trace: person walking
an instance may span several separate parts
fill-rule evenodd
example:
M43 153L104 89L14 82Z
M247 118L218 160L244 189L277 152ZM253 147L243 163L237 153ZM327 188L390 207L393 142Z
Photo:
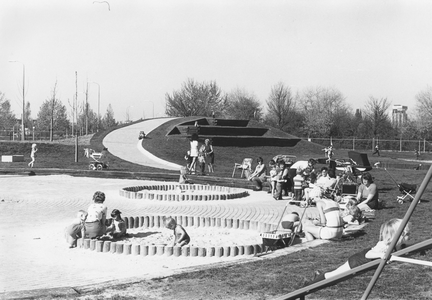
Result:
M378 143L375 145L375 151L374 149L373 155L376 154L379 156L380 156L379 146Z

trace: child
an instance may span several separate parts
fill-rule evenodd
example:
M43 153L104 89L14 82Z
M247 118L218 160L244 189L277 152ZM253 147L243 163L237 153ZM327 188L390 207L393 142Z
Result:
M190 151L188 150L185 156L184 157L185 161L186 159L186 167L189 171L192 161L192 156L190 155Z
M349 200L346 205L346 206L345 210L341 212L341 215L345 223L350 224L355 224L359 225L362 221L363 219L363 215L361 210L357 206L355 201L353 200Z
M197 161L198 159L198 163L199 169L201 173L201 175L205 175L205 167L206 163L204 153L201 151L199 151Z
M303 173L301 168L298 168L296 172L297 175L293 178L294 186L294 200L298 200L298 201L302 200L303 184L305 180L302 174Z
M282 228L285 229L289 229L293 231L294 233L297 227L297 233L301 232L302 230L302 224L300 223L300 219L298 213L296 212L291 212L283 217L281 223Z
M180 171L179 184L190 184L191 182L187 176L187 174L188 172L186 167L181 167Z
M374 247L365 249L349 257L347 262L332 272L323 273L319 271L315 271L313 281L305 283L305 286L333 277L359 266L363 265L372 260L383 258L387 250L402 222L402 219L393 218L381 225L379 241ZM411 223L408 222L397 243L394 249L399 250L407 241L410 233Z
M174 241L172 245L173 246L177 246L181 247L190 243L190 237L182 226L177 224L175 220L171 217L168 217L165 221L166 227L174 231Z
M322 190L321 188L317 183L317 177L315 173L312 173L310 176L310 182L307 188L304 189L304 191L306 203L309 203L310 200L321 198L322 194Z
M114 209L111 214L112 219L112 223L107 227L106 232L106 233L114 238L120 238L126 235L126 225L124 221L121 217L121 213L118 209Z
M35 160L36 152L38 151L37 146L37 144L32 144L32 148L30 156L31 158L30 164L29 162L28 166L32 168L33 168L33 167Z
M71 224L65 228L65 237L67 242L69 246L69 248L73 248L77 246L77 240L85 236L85 221L87 217L87 213L83 210L79 210L76 219L73 220L72 224Z
M274 160L270 160L269 165L270 170L269 173L270 190L269 193L271 193L273 197L274 196L276 191L276 185L279 179L280 179L280 175L281 171Z

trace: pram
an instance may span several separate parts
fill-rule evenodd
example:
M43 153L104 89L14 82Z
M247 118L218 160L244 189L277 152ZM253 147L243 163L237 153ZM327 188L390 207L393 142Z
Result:
M411 194L415 193L414 194L416 193L417 185L413 184L403 183L398 183L394 178L387 170L388 169L384 168L385 170L398 187L400 192L401 192L401 196L397 196L397 201L399 204L403 204L404 202L409 200L410 201L414 200L414 196ZM419 203L421 202L419 199Z
M287 206L290 202L288 201L286 204L277 226L275 230L269 232L259 233L263 241L263 245L267 247L266 252L269 250L273 251L281 248L288 247L292 245L297 234L300 226L296 226L294 230L288 229L278 229L284 216ZM304 209L299 221L301 223L305 214L307 206Z
M96 152L92 149L86 148L84 148L84 156L93 160L93 162L90 162L89 167L90 170L101 170L107 168L108 168L108 162L104 162L103 160L105 157L104 151L105 153L106 149L105 149L101 152Z

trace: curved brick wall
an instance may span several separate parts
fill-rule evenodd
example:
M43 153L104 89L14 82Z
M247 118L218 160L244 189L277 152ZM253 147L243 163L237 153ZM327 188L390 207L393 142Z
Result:
M156 255L191 257L232 257L240 255L253 255L261 253L267 250L263 244L257 244L237 246L204 247L190 246L176 247L157 245L146 245L134 243L128 243L98 240L96 239L84 239L83 248L98 252L112 253L128 255L134 255L149 256ZM179 224L185 227L191 226L202 227L214 227L251 230L262 232L268 232L276 229L276 225L256 221L207 217L183 216L173 216ZM128 228L158 228L163 226L163 216L141 216L139 217L125 217L124 219ZM78 245L81 244L79 240Z
M196 184L160 184L158 185L152 185L129 187L122 188L120 191L120 195L131 199L144 199L166 201L203 201L222 200L226 200L244 197L248 196L248 191L242 189L220 186L216 186Z

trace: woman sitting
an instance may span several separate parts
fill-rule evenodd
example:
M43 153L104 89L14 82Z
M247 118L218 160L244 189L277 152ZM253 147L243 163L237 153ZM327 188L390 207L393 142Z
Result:
M318 210L320 218L318 222L311 222L303 227L307 240L320 239L328 240L329 239L337 239L341 238L343 233L344 221L340 215L340 211L339 204L332 200L322 198L324 199L315 199L316 205Z
M257 160L257 165L254 172L251 175L247 174L247 176L248 180L254 182L255 185L254 190L257 191L261 191L262 189L263 182L265 182L266 170L266 166L263 162L263 161L262 157L258 157Z
M378 209L378 192L376 184L373 181L371 174L365 171L362 176L362 183L358 189L357 199L358 203L357 205L362 211L374 209Z
M87 211L88 214L85 225L86 229L86 238L96 238L101 236L106 233L106 223L107 207L103 204L105 200L105 194L100 191L96 191L93 196L93 203L89 207Z

